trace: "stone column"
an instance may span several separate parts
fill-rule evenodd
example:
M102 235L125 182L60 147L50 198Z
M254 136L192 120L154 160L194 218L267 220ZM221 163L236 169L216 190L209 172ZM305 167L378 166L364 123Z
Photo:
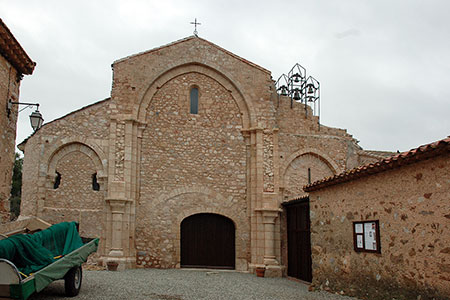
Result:
M264 227L264 239L265 243L264 252L264 265L279 265L278 261L276 260L275 249L275 236L274 238L275 221L279 214L279 210L272 210L265 209L261 210Z
M276 258L275 249L275 224L281 210L277 209L264 208L259 210L261 213L264 226L264 264L266 268L265 277L282 277L282 272L281 267L279 263Z
M265 243L264 260L264 264L269 265L277 265L278 263L276 259L274 248L274 234L275 220L278 215L278 211L262 211L263 220L265 235Z
M112 220L112 224L111 248L108 256L117 257L123 257L122 233L122 229L123 215L125 211L125 203L128 202L124 199L107 199L111 209Z

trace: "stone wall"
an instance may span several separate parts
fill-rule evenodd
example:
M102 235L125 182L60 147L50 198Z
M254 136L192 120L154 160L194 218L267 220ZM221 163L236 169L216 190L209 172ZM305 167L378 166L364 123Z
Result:
M20 212L20 216L37 216L37 208L41 201L45 196L40 194L45 192L45 187L38 188L40 185L45 185L46 179L46 174L38 172L40 171L41 152L39 151L41 140L39 137L39 131L27 140L26 146L22 149L24 156L22 171L22 194Z
M330 167L327 162L322 160L321 157L314 153L305 153L298 157L290 163L285 173L285 184L286 186L284 196L288 199L292 199L298 197L304 196L308 193L303 192L303 186L318 180L334 175L334 171Z
M164 84L154 96L147 109L147 122L142 139L140 174L141 180L139 202L137 209L136 244L137 250L137 264L146 267L179 267L180 251L180 222L191 214L203 212L211 212L221 214L231 219L236 225L236 255L237 269L247 270L249 243L246 195L246 156L244 139L242 135L242 117L233 96L212 78L198 73L188 73L176 77ZM190 114L189 105L189 93L192 86L199 88L199 114Z
M45 139L44 141L48 148L52 145L54 145L56 140L70 137L72 138L88 138L92 140L106 140L109 136L109 117L111 113L110 103L110 99L108 98L82 108L60 118L44 124L36 134Z
M280 180L283 191L283 196L282 200L285 201L305 195L302 189L304 185L308 184L308 169L310 169L311 178L311 182L333 175L346 169L356 166L353 162L358 162L357 145L355 140L345 130L328 127L318 123L318 117L314 116L310 107L305 108L303 104L294 102L292 109L289 97L278 96L275 101L277 109L277 123L279 127Z
M19 90L20 82L17 77L17 72L5 58L0 54L0 105L1 109L0 118L0 171L0 223L9 221L9 214L10 206L9 201L11 189L12 172L15 158L15 149L16 127L18 112L17 105L14 105L9 116L5 113L5 109L7 106L8 100L12 100L14 102L18 102L19 96Z
M108 99L91 105L59 119L46 124L42 127L27 140L24 146L23 184L22 191L21 216L36 216L53 224L65 221L76 221L80 223L80 234L85 237L100 237L100 254L105 240L105 195L107 191L107 164L106 155L108 148L106 137L109 137L108 104ZM94 191L92 185L92 177L95 173L99 187L99 191ZM58 188L53 187L58 172L61 176L61 182Z
M45 124L40 129L24 142L23 152L25 157L23 167L23 177L21 215L26 216L38 216L38 206L43 207L47 188L51 188L55 178L55 173L50 174L49 171L51 160L57 152L66 146L75 143L85 144L89 148L94 148L97 156L100 153L107 153L108 145L105 139L109 134L109 129L108 118L109 112L108 101L104 100L79 110L61 118ZM103 174L99 174L99 177L107 175L105 169ZM52 161L57 164L57 159ZM65 151L71 149L67 147Z
M271 99L273 88L270 72L207 41L197 37L191 37L117 61L112 65L114 69L112 99L113 118L117 120L117 126L133 118L138 131L137 140L133 137L129 141L120 133L114 136L116 149L124 142L125 164L121 165L119 156L115 158L114 174L138 174L138 183L133 185L134 177L116 178L123 182L125 198L129 198L130 211L133 211L135 197L133 187L137 186L136 221L156 223L154 218L146 221L142 218L152 208L151 201L145 200L147 207L142 204L143 190L148 189L147 182L159 187L154 196L146 193L145 197L154 197L166 201L164 194L183 199L171 194L173 189L186 191L181 194L194 194L205 201L190 213L209 212L219 213L233 220L236 226L236 268L247 269L250 258L250 234L252 221L251 204L258 197L261 203L264 175L260 174L261 188L258 192L252 191L257 185L250 186L249 150L242 133L252 128L274 128L274 108ZM136 232L132 230L134 223L128 228L131 242L136 234L137 261L142 265L163 266L177 266L179 262L179 243L177 233L182 219L177 220L172 229L166 228L164 235L172 235L170 255L165 255L166 245L159 247L157 255L148 255L148 233L142 234L143 224L136 224ZM200 104L198 117L192 118L188 115L189 90L191 83L200 87ZM151 108L155 99L165 105L178 101L177 107L173 107L159 115ZM267 163L267 190L274 190L274 163ZM144 173L159 166L156 159L160 156L171 160L161 160L170 168L156 174ZM161 99L161 90L169 84L172 88L163 95L166 99ZM131 151L131 162L126 165L127 145ZM185 80L184 76L192 74L203 77ZM182 204L190 208L190 196L185 195L187 201ZM160 136L156 136L152 126L158 126ZM170 208L171 214L176 214L181 208ZM257 254L261 262L264 253ZM184 170L172 177L176 170ZM268 138L266 145L273 144ZM268 157L273 157L269 148ZM169 145L174 149L163 148ZM177 216L170 216L174 221Z
M57 187L53 181L53 186L48 186L44 203L44 207L40 217L45 220L51 220L52 223L57 223L65 221L77 221L80 225L79 229L82 237L100 237L103 226L104 200L103 192L94 190L93 185L93 175L97 176L97 170L94 163L89 156L80 151L73 151L60 158L56 164L55 172L59 175L59 184Z
M313 272L313 282L316 287L358 296L363 299L448 299L450 295L450 239L448 233L450 229L449 213L450 177L450 161L448 153L441 156L355 180L314 191L310 194ZM352 222L363 220L380 220L381 254L354 252Z
M63 214L63 207L74 205L67 213L96 229L96 217L100 212L100 194L104 196L104 226L102 232L102 261L117 260L121 266L134 267L135 262L142 267L178 267L180 263L180 224L184 218L197 213L216 213L230 218L236 227L236 269L250 270L267 266L266 276L279 276L285 260L282 256L283 231L279 216L281 202L300 195L302 186L308 183L307 171L311 168L311 181L334 174L357 165L360 148L345 130L319 126L317 117L298 103L291 110L289 99L276 95L270 72L198 37L190 37L171 44L116 61L113 65L113 86L110 99L91 105L45 125L26 142L25 152L23 202L22 213L58 219L55 214ZM85 217L81 203L71 204L72 194L62 186L60 191L52 190L56 172L62 169L68 177L72 168L82 168L84 173L73 172L73 176L86 179L96 170L105 184L101 194L79 187L74 195L87 198L94 217ZM195 85L199 90L199 114L189 114L189 92ZM58 204L62 198L68 205Z
M216 79L221 78L220 83L228 90L232 92L243 116L244 128L257 125L266 128L274 128L274 109L270 101L272 93L273 84L269 71L249 62L206 40L196 37L190 37L179 41L116 61L113 65L114 74L113 79L113 87L111 95L114 107L112 112L121 115L138 115L140 122L145 120L145 111L154 92L163 84L175 76L191 71L205 74Z

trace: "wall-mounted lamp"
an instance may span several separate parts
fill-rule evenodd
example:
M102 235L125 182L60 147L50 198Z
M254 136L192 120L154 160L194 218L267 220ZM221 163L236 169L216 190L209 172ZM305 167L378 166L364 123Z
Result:
M44 120L41 113L39 111L39 104L37 103L26 103L12 102L10 99L7 104L7 113L8 117L10 116L12 105L26 105L27 107L36 106L36 111L32 112L30 116L30 122L32 127L34 131L38 130L42 125Z

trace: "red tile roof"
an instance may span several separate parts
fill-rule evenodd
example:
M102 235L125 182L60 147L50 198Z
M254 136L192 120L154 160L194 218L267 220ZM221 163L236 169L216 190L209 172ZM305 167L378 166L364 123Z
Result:
M318 190L325 187L342 183L388 170L397 168L417 162L425 160L429 158L444 154L450 154L450 135L449 137L429 144L423 145L417 148L389 157L376 162L361 166L341 173L330 177L325 178L303 187L303 190L307 192Z
M31 75L35 67L36 63L32 61L8 28L0 18L0 54L6 58L11 64L20 74L24 74Z

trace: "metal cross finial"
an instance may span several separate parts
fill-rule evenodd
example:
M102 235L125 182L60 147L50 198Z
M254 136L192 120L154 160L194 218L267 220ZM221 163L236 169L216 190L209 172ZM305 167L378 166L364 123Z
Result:
M193 32L195 36L198 36L197 25L201 25L201 23L197 23L197 19L195 17L195 21L190 23L191 25L192 23L195 27L194 32Z

